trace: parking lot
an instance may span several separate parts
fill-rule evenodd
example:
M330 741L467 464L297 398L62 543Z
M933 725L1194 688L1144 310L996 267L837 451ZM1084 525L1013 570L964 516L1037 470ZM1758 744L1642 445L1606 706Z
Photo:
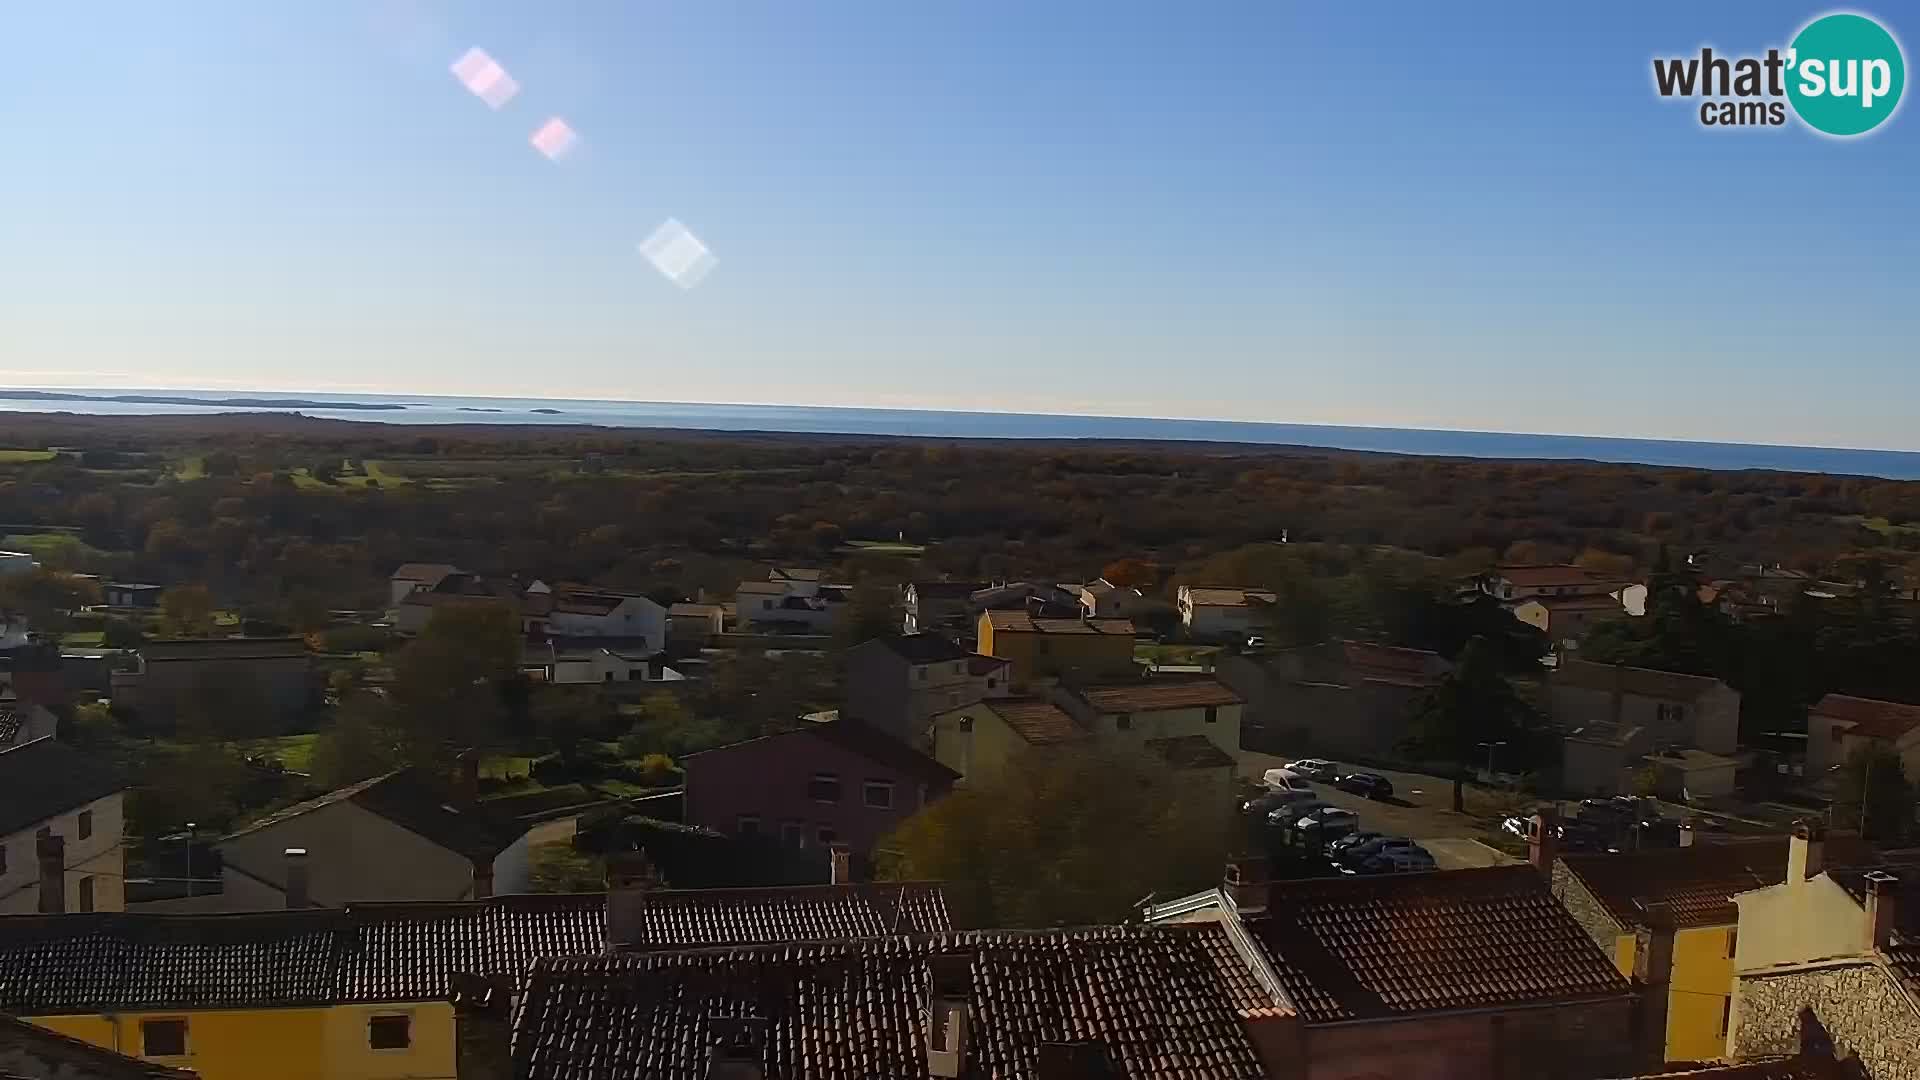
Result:
M1328 783L1309 782L1323 802L1357 812L1363 829L1420 840L1443 869L1493 865L1516 860L1486 844L1504 813L1532 805L1536 800L1468 788L1468 813L1454 813L1451 808L1452 781L1436 776L1385 769L1342 765L1343 771L1367 771L1386 777L1393 785L1395 793L1391 800L1374 800L1348 793ZM1257 784L1266 770L1284 765L1289 758L1244 751L1240 755L1240 776Z

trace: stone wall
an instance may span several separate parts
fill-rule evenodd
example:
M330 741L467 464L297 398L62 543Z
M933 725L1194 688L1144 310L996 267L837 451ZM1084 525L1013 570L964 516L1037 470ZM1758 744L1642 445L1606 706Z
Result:
M1617 941L1624 932L1605 908L1564 864L1556 860L1553 868L1551 889L1555 896L1589 935L1610 960L1617 960Z
M1735 996L1735 1018L1730 1048L1735 1058L1796 1053L1799 1048L1799 1015L1809 1006L1832 1039L1838 1054L1856 1053L1874 1080L1920 1080L1920 1012L1884 966L1871 962L1740 977Z

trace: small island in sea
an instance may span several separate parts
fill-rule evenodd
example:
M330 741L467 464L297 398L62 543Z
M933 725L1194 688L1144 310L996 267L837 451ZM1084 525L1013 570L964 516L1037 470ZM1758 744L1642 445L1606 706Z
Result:
M310 409L388 411L402 411L406 406L387 403L353 402L284 398L250 398L246 397L214 398L163 395L123 394L86 394L64 391L0 389L0 398L16 400L94 402L222 407L254 409Z

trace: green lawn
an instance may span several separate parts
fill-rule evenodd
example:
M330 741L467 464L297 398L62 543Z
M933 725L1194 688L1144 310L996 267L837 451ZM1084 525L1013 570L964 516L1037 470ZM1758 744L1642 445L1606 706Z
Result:
M529 776L533 759L531 756L490 754L482 757L480 771L482 776L497 779L504 779Z
M99 647L103 645L104 632L96 630L94 631L75 631L63 633L60 638L62 645L77 647Z
M42 462L54 459L57 455L54 451L48 450L20 449L0 449L0 463L25 463Z
M1901 524L1896 526L1883 517L1863 517L1857 516L1844 516L1840 520L1857 525L1885 536L1904 534L1920 533L1920 525Z
M205 477L204 457L200 455L192 455L181 460L175 468L174 473L176 479L184 481L197 480Z
M846 553L855 554L906 556L916 557L924 554L926 549L924 545L897 542L854 540L846 543L841 550Z
M246 741L238 744L243 753L277 758L287 770L304 773L310 771L314 744L318 736L312 733Z
M36 533L32 534L11 534L0 538L0 546L8 550L30 553L43 563L58 568L77 568L95 564L110 557L109 553L90 546L76 536L66 533Z

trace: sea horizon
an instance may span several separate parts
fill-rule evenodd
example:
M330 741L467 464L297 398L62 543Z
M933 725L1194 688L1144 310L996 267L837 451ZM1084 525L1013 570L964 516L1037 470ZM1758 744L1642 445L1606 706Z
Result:
M262 412L372 423L422 425L596 426L606 428L984 439L1218 443L1493 460L1564 460L1716 470L1764 470L1866 476L1897 480L1920 479L1920 451L1676 439L1232 420L878 407L646 401L469 395L125 388L8 387L0 390L0 412L125 416L167 416Z

